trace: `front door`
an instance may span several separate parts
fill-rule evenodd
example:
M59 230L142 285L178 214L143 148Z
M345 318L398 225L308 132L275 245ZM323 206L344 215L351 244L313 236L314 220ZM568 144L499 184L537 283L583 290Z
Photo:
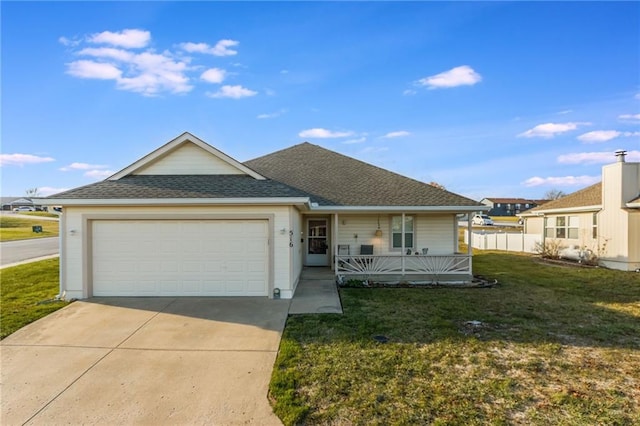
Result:
M314 219L307 219L307 247L306 264L310 266L329 266L329 251L327 219Z

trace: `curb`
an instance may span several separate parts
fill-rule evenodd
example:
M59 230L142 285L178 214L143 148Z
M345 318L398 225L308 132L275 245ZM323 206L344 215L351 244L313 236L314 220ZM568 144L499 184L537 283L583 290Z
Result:
M58 255L60 254L52 254L54 255L50 255L33 258L9 264L3 265L0 266L0 269L21 265L44 260L52 259L60 256Z

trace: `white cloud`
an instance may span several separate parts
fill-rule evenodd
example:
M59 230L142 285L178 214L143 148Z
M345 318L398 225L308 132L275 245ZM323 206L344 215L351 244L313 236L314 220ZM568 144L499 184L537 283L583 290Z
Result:
M536 137L547 138L551 138L559 134L574 130L581 126L585 125L589 125L592 123L584 122L569 122L565 123L547 123L538 125L524 132L517 135L519 137L525 137L529 138Z
M586 143L591 143L604 142L620 137L635 137L640 136L640 132L623 132L612 130L602 130L600 131L596 131L588 132L582 135L578 136L577 140L578 139Z
M390 132L383 136L383 138L392 138L405 137L410 135L411 133L407 131L393 131L395 132Z
M83 163L75 162L58 170L63 171L84 170L97 169L105 169L109 166L103 165L96 165L85 163Z
M466 65L462 65L441 73L418 80L419 85L426 86L430 89L455 87L465 85L473 85L481 81L482 79L481 75L479 74L470 67Z
M232 56L237 54L237 51L229 48L239 45L239 41L225 39L217 42L215 46L211 46L206 43L195 43L189 42L180 44L180 47L184 50L191 53L199 53L210 54L216 56Z
M79 55L92 56L102 58L113 59L117 61L127 62L132 61L135 56L135 54L126 50L116 48L106 47L101 47L99 48L84 48L78 52Z
M38 187L38 192L40 196L48 196L54 194L55 194L69 190L71 188L58 188L45 186L43 187Z
M136 29L125 29L124 31L118 32L105 31L101 33L94 34L88 38L88 41L94 43L108 44L128 48L141 48L147 46L151 38L150 32L148 31Z
M214 83L218 84L223 82L226 76L226 71L222 69L216 68L212 68L203 72L200 77L201 79L210 83Z
M568 110L563 110L558 112L557 114L560 115L565 115L570 113L574 111L570 109L566 109Z
M640 121L640 114L623 114L618 116L618 119L623 120Z
M274 96L276 95L276 91L272 89L268 88L267 87L264 91L267 96Z
M67 64L67 73L75 77L91 79L115 80L119 79L122 74L122 71L112 64L92 61L88 60L79 60Z
M593 131L585 133L577 137L578 140L588 143L604 142L618 137L623 133L618 131L612 130L599 130L597 131Z
M56 161L55 159L50 157L44 157L28 154L24 154L16 153L14 154L0 154L0 166L5 166L9 165L18 166L22 166L32 164L37 164Z
M214 98L228 98L239 99L241 98L255 96L258 92L245 88L240 85L230 86L232 85L223 85L219 91L214 93L210 92L207 93L207 96Z
M592 176L585 175L581 176L548 177L545 178L541 177L532 177L523 182L524 185L528 187L543 186L588 186L597 182L602 178L599 176Z
M77 46L80 42L80 41L76 39L70 39L66 37L62 36L60 38L59 36L58 42L64 45L65 46L72 46L70 47Z
M84 172L84 176L89 177L95 179L103 179L108 177L114 174L116 172L109 170L90 170L85 173Z
M302 138L335 138L348 137L353 135L353 131L331 131L326 129L320 128L313 128L311 129L307 129L300 132L298 136Z
M639 99L640 101L640 93L637 93L634 97L635 99Z
M289 72L289 70L285 69L284 69L280 71L280 74L288 74Z
M366 137L360 137L362 138L350 139L343 142L341 143L345 144L356 144L363 143L366 141Z
M611 151L604 152L589 152L575 153L560 155L557 159L558 162L564 164L601 164L612 163L616 161L615 153ZM640 161L640 151L628 151L626 159L629 161Z
M197 81L219 84L225 80L228 74L224 69L204 67L200 65L192 65L193 58L181 52L159 51L147 47L151 39L150 31L135 29L128 29L120 32L107 31L80 38L78 42L60 36L60 43L74 47L81 43L85 45L74 48L72 53L84 57L67 64L67 74L78 78L108 80L113 80L117 89L139 93L145 96L156 96L163 93L182 94L192 91ZM189 52L198 52L220 56L228 56L238 54L232 47L240 43L234 40L220 40L213 46L203 43L183 43L178 46ZM208 96L238 98L257 95L257 92L239 86L226 86L216 93L207 93ZM87 46L87 43L102 43L108 46ZM144 50L133 50L140 48Z
M266 113L260 114L255 118L262 119L267 119L276 118L286 113L288 111L285 109L281 109L281 110L271 113Z
M407 89L403 91L403 95L406 96L411 96L417 94L417 91L411 89Z

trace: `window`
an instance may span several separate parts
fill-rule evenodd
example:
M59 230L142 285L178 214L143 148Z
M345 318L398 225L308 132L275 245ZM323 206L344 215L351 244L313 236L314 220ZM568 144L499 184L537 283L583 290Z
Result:
M496 207L497 206L499 209L501 207L501 203L497 203Z
M598 235L597 228L598 228L597 213L594 212L592 218L592 237L593 239L597 239L597 233Z
M576 216L558 216L554 218L545 218L545 237L549 238L568 239L578 239L579 218Z
M391 229L392 241L392 249L401 249L403 245L402 244L402 216L392 216L391 220L391 224L392 230ZM404 226L405 230L404 239L404 248L414 248L414 216L405 216L405 222Z

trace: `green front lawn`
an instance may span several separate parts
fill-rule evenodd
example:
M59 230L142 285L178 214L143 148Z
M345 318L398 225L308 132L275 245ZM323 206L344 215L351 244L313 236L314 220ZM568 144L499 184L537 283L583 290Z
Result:
M492 252L483 252L474 256L474 273L498 279L500 284L491 289L340 289L345 315L296 315L288 319L270 386L270 395L275 411L286 424L528 424L545 425L640 424L640 274L542 264L533 256ZM389 343L377 343L373 336L387 336Z
M7 268L0 269L0 338L6 337L20 328L65 306L67 302L58 301L50 302L59 293L59 259L56 258Z
M12 217L7 215L0 215L0 242L35 238L40 238L58 236L59 232L59 222L50 220L38 220L36 216L32 219ZM42 232L39 233L33 232L32 226L35 225L42 226Z

